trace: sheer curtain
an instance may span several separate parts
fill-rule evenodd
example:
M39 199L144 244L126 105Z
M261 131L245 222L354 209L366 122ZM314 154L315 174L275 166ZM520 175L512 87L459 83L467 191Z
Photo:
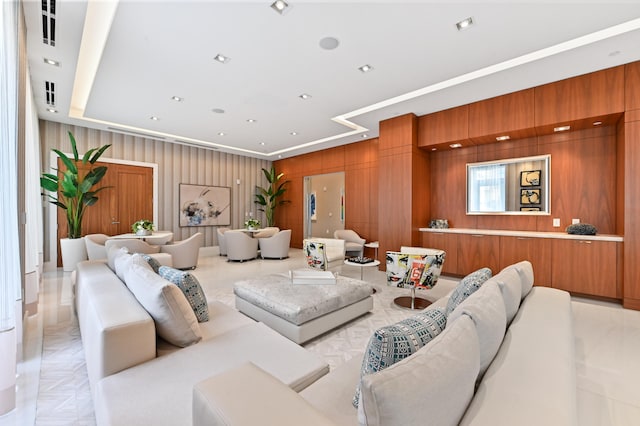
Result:
M17 89L18 63L17 20L18 2L4 0L0 9L0 19L2 31L0 43L0 113L0 177L3 183L3 191L0 201L0 256L2 262L0 269L0 360L0 415L12 410L15 406L16 335L15 328L16 323L15 312L16 301L21 297L20 255L19 248L17 190L18 181L17 170Z

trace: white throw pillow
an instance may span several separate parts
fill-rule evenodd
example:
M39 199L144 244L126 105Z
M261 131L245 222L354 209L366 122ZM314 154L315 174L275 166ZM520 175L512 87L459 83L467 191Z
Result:
M117 250L117 251L113 257L113 261L116 275L124 282L125 280L124 272L130 268L133 254L129 253L128 249L124 246Z
M144 259L136 255L132 260L131 265L125 272L125 282L136 298L154 320L158 335L173 345L184 347L197 343L202 339L202 334L196 317L188 301L180 289L175 285L164 279L155 273Z
M378 425L400 425L404 426L432 424L442 426L458 424L473 396L476 378L479 370L479 346L477 332L472 320L464 314L428 344L409 357L378 373L365 376L362 381L361 398L358 410L358 419L361 424Z
M504 270L489 280L497 283L503 297L505 308L507 325L511 323L519 308L521 300L521 293L522 289L520 276L514 268Z
M472 294L455 309L449 316L447 320L447 328L463 315L468 315L473 321L476 327L480 348L480 379L495 356L503 340L506 330L506 317L505 306L502 295L496 281L487 281L474 293Z
M115 272L116 271L115 264L115 258L123 253L129 253L128 249L129 248L112 245L108 248L107 255L107 263L110 269Z

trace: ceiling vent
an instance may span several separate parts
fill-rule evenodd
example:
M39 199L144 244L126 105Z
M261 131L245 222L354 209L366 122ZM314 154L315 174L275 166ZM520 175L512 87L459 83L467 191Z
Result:
M55 106L55 83L49 81L45 81L45 92L46 104L49 106Z
M51 46L55 46L55 33L56 25L55 27L56 15L56 0L41 0L42 12L42 21L43 39L43 43Z
M163 140L167 139L166 138L162 136L154 135L150 135L145 133L133 131L133 130L124 129L116 127L108 126L107 129L108 130L124 134L133 136L137 136L150 139Z

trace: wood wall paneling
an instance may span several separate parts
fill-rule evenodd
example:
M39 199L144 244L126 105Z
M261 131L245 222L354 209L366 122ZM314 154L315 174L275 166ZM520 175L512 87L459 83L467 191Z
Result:
M498 136L508 135L512 140L535 136L534 105L534 89L528 89L469 104L469 137L475 144L490 143L495 143Z
M640 110L640 61L625 65L625 111Z
M624 213L624 307L640 308L640 261L640 222L640 185L638 185L638 170L640 170L640 117L636 116L636 121L625 121L625 153L624 160L625 164ZM631 120L631 116L627 115L626 120Z
M469 234L460 234L458 237L457 260L457 274L466 275L478 269L485 267L489 267L495 275L500 271L499 250L500 237L493 235Z
M439 232L423 232L423 242L422 247L444 250L446 254L445 257L445 262L441 273L451 275L459 275L458 268L457 254L458 242L458 235L454 234Z
M539 134L551 134L555 125L567 123L592 117L605 116L611 114L624 112L625 105L624 86L624 66L618 66L540 86L534 87L535 103L535 124Z
M469 105L462 106L421 116L419 119L418 130L418 147L436 147L449 148L449 144L456 143L462 143L466 145L470 144L469 135Z
M550 239L502 236L500 238L500 270L510 265L524 260L528 260L532 263L534 274L534 285L551 287L551 243Z

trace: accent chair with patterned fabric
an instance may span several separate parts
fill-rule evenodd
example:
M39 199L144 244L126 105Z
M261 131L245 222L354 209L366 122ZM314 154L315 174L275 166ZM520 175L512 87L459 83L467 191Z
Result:
M324 270L328 270L328 264L326 254L326 248L324 243L310 240L304 240L304 245L303 249L304 253L308 266L314 268Z
M426 299L414 297L416 288L423 289L429 289L435 286L440 276L446 255L445 251L434 249L424 249L420 248L420 250L408 250L410 253L388 251L386 254L386 263L387 285L405 288L411 288L411 296L404 296L396 298L394 301L397 305L412 309L424 309L432 303Z

